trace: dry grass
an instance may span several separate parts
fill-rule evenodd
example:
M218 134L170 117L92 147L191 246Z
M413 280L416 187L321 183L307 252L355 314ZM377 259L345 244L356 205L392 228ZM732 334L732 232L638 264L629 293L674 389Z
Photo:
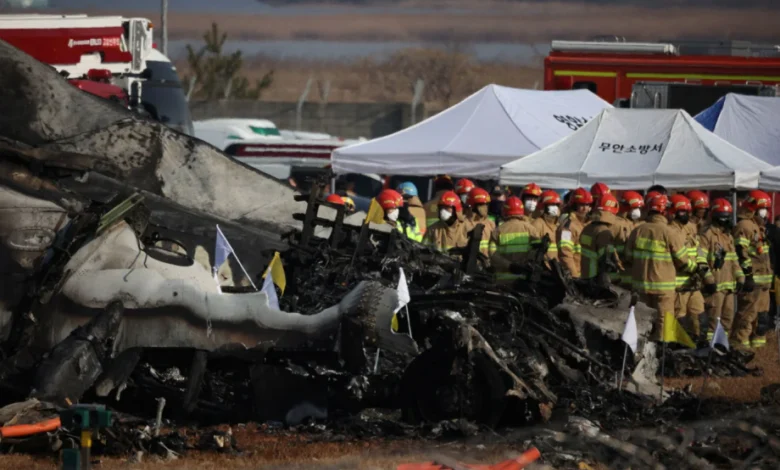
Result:
M780 9L734 8L655 8L608 5L588 5L550 1L536 3L480 2L480 7L462 6L471 13L448 12L445 8L440 14L377 13L356 7L326 15L299 15L288 17L261 15L205 14L170 12L169 29L172 38L199 38L215 20L226 29L232 38L257 39L398 40L526 41L545 41L555 38L584 39L595 35L616 34L639 40L654 40L660 37L777 39L776 25L780 23ZM156 19L159 12L149 12L146 16ZM445 6L454 6L450 1Z

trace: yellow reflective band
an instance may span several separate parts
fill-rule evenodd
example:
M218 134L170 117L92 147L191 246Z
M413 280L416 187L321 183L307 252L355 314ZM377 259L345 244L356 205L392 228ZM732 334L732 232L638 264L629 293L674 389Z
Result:
M662 253L641 251L633 252L633 258L640 260L653 260L672 263L672 258L671 254L667 253Z
M741 237L737 238L737 244L744 247L749 247L750 244L748 239L744 237Z
M756 284L764 285L771 284L773 280L773 275L771 274L767 274L769 275L754 275L754 280Z
M636 249L640 250L656 252L668 252L667 246L665 242L661 240L655 240L642 237L638 237L636 240Z
M633 284L634 288L647 291L649 290L672 291L676 289L676 282L665 282L643 281L634 281Z
M735 290L736 288L736 282L734 281L725 281L727 282L722 282L717 284L716 286L716 290L718 291Z
M503 245L527 243L529 243L529 232L516 232L514 233L503 233L499 235L499 243Z
M645 79L677 79L700 80L722 80L745 81L780 81L780 76L770 76L730 75L708 74L669 73L647 73L637 72L635 73L626 73L626 78Z
M617 77L617 72L599 71L583 71L561 70L554 71L554 76L571 76L594 77Z

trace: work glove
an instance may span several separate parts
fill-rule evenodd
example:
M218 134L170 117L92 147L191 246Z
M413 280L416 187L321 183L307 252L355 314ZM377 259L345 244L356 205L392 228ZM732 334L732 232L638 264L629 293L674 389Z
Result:
M748 275L746 275L745 281L743 286L742 288L742 292L747 292L745 293L753 292L756 286L754 279L752 274Z
M744 282L741 282L737 281L736 284L736 291L737 293L742 292L742 291L744 287Z
M709 284L704 284L704 285L702 289L703 294L708 295L713 295L717 290L717 285L713 283Z

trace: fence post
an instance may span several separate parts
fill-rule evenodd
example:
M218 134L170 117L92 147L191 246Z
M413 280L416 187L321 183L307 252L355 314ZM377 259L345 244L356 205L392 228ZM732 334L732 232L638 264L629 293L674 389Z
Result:
M186 101L189 102L194 89L197 82L197 75L192 75L194 76L190 77L189 84L189 88L186 97Z
M313 77L309 77L306 85L303 91L298 100L296 110L296 130L301 131L302 125L302 116L303 106L310 91L313 81Z
M326 109L328 102L329 95L331 87L331 80L325 80L324 82L320 80L318 83L318 87L320 94L320 103L319 112L320 130L323 132L327 132L325 124L326 120Z
M422 79L418 79L414 85L414 92L412 101L411 106L411 125L416 124L417 120L417 109L422 99L425 84Z

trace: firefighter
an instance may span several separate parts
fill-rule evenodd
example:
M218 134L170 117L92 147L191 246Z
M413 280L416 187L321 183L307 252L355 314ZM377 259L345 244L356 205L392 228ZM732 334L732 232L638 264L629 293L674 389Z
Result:
M532 239L531 244L534 245L540 244L543 237L547 234L550 239L550 243L546 253L546 258L551 259L558 259L557 235L558 219L561 213L562 202L558 193L551 190L543 191L540 198L539 208L542 213L538 218L534 219L532 223L537 232L536 237Z
M645 205L645 201L640 193L633 191L624 191L621 196L620 213L617 219L618 223L621 227L616 237L615 244L615 248L623 263L623 270L620 274L619 279L621 285L630 289L632 288L631 262L624 257L625 245L631 233L636 227L642 223L643 216L642 212Z
M700 236L700 246L707 260L710 269L706 276L703 291L705 295L705 306L708 318L707 340L711 340L719 318L727 335L731 332L734 320L734 294L741 290L745 282L745 277L739 263L735 247L735 242L731 232L732 228L733 207L726 199L720 198L712 202L711 223L704 228Z
M471 209L471 213L466 218L468 226L468 230L471 230L479 224L483 224L482 238L480 242L480 250L485 256L489 256L489 243L492 234L496 227L495 223L489 218L489 205L491 201L489 193L485 190L481 188L475 187L470 192L468 196L468 204Z
M539 217L540 213L537 209L539 199L542 193L542 189L534 183L529 183L522 189L521 198L523 202L525 214L530 218L535 219Z
M497 225L502 221L502 212L507 198L506 191L501 186L497 185L492 189L491 202L489 205L489 218Z
M520 278L527 278L523 274L512 274L521 271L527 260L530 249L530 241L536 232L530 220L525 217L524 204L518 197L513 196L506 199L503 209L502 216L505 221L493 233L489 245L490 261L495 270L496 283L511 283Z
M704 277L709 269L706 257L700 250L697 226L690 221L692 206L690 200L682 194L676 194L670 197L671 207L669 213L671 227L678 231L684 242L689 258L697 262L697 270L693 274L688 270L678 268L676 282L675 313L676 318L688 317L688 323L693 337L698 337L700 333L700 325L699 316L705 311L704 300L701 292L704 282Z
M438 202L443 194L448 191L454 191L454 185L452 179L446 175L440 175L435 178L433 183L435 192L433 198L424 205L426 216L426 228L431 226L439 221L438 211L439 213Z
M375 198L384 211L384 216L386 223L400 232L413 241L422 242L423 237L417 228L414 219L410 214L407 208L405 208L403 198L397 191L390 189L385 189Z
M439 221L428 227L424 239L424 243L439 251L447 251L454 248L461 248L466 246L468 242L467 227L462 211L462 204L460 199L454 191L449 191L442 194L437 202L439 211L438 215Z
M414 183L408 181L402 183L397 187L396 191L400 193L404 199L405 206L407 206L409 212L416 221L418 231L423 234L425 233L427 226L427 218L424 206L419 198L417 189Z
M455 187L455 191L461 201L462 205L464 209L464 213L468 214L470 208L468 206L468 196L471 190L475 188L475 184L470 180L466 178L462 178L456 182Z
M588 223L588 216L590 212L594 201L589 191L583 188L578 188L572 192L569 201L570 212L569 217L562 221L557 230L556 236L558 247L558 253L561 263L574 279L581 277L581 250L580 237L583 230Z
M582 279L593 279L598 277L604 269L608 269L610 279L618 279L622 268L622 264L616 244L621 234L625 231L625 227L616 216L619 208L617 200L613 195L608 193L601 196L599 202L595 207L591 223L585 227L580 237L582 248L581 267Z
M687 193L687 197L691 201L692 207L691 222L696 225L699 232L705 227L706 221L710 206L709 196L704 192L696 190L692 190Z
M662 340L664 318L666 314L675 314L675 292L677 268L684 272L693 273L697 267L695 260L690 259L681 235L669 225L665 215L669 201L665 195L657 194L645 202L648 215L646 222L638 226L631 234L626 245L624 256L631 263L633 289L640 294L642 300L649 306L656 309L658 313L654 326L653 339Z
M590 191L594 200L594 204L598 205L600 197L606 194L611 194L611 190L607 185L603 183L598 182L593 184Z
M743 292L738 295L738 305L734 336L736 343L743 347L759 348L766 345L765 335L768 328L770 299L769 289L772 282L772 271L770 263L770 256L765 227L771 202L769 195L762 191L754 190L749 193L738 214L738 222L733 232L736 242L736 249L741 266L746 278Z

